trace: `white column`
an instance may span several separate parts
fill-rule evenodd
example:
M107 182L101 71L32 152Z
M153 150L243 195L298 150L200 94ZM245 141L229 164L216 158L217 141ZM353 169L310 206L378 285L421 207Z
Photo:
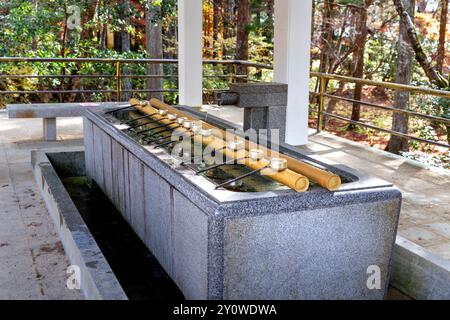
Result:
M202 15L202 0L178 0L178 56L179 62L178 66L179 80L179 103L183 105L198 106L202 106Z
M274 81L285 83L289 85L286 131L286 142L293 145L303 145L308 143L308 119L310 56L311 30L312 0L275 0L275 19L274 62Z

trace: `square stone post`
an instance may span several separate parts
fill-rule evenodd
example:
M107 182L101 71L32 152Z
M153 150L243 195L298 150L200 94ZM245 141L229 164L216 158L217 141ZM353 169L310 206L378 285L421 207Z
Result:
M236 94L237 99L236 104L239 108L244 108L244 130L254 129L258 131L267 130L268 139L270 138L272 129L279 130L280 143L285 141L286 121L286 111L288 91L288 85L280 83L230 83L230 91Z
M56 141L57 139L56 118L43 118L43 132L44 140L47 141Z

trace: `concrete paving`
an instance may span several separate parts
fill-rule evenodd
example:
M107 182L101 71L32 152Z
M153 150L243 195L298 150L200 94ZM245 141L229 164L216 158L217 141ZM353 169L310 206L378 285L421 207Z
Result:
M82 118L70 118L58 119L58 142L43 142L42 137L42 119L8 119L5 112L0 111L0 295L0 299L78 299L83 298L79 292L66 289L66 269L69 264L33 178L30 163L30 151L34 149L46 149L82 145ZM404 197L399 229L401 235L419 245L449 260L450 257L450 173L429 169L414 162L363 146L325 133L310 136L310 143L305 148L331 160L347 165L394 183L402 190ZM242 110L230 107L210 111L211 114L221 116L227 120L242 124Z
M67 289L66 282L68 262L61 243L56 233L34 180L30 162L30 151L34 149L49 148L64 145L81 145L81 119L68 118L60 121L59 125L63 130L64 134L59 137L60 141L51 143L45 142L40 138L36 139L32 137L42 137L42 119L29 120L31 119L9 121L5 113L0 111L0 299L35 299L39 300L52 299L83 299L79 291Z

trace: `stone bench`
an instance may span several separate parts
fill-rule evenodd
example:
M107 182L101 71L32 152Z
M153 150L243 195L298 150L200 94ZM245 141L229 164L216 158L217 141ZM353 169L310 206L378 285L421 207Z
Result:
M128 104L125 102L106 102L104 103L59 103L37 104L11 104L7 105L8 115L9 118L43 118L43 136L46 141L56 141L57 136L56 125L56 118L63 117L79 117L83 116L84 110L89 107L108 106L108 107L115 106L119 107Z

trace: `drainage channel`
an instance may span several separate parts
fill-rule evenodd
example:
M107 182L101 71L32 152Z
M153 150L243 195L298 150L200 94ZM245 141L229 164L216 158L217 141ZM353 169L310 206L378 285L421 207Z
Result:
M60 178L76 206L121 285L130 300L152 300L165 301L184 300L183 294L164 270L153 255L139 238L101 190L94 182L91 187L84 176Z

